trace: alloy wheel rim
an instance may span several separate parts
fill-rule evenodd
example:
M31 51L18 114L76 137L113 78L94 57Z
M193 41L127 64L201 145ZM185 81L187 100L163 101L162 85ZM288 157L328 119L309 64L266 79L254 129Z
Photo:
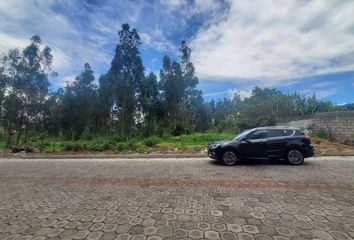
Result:
M298 164L301 163L303 157L301 152L297 150L291 150L288 154L288 158L290 162L294 164Z
M236 154L232 152L226 152L223 157L224 163L228 165L232 165L236 163L237 159Z

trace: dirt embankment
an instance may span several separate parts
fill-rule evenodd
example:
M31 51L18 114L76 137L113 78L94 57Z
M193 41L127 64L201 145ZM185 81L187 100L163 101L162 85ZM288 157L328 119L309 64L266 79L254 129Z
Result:
M326 155L354 155L354 146L342 144L337 142L332 142L327 140L316 138L311 138L311 143L315 150L315 155L319 156Z

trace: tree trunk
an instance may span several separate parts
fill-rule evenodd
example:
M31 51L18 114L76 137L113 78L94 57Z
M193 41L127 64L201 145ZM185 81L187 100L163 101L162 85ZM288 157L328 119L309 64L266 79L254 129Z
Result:
M21 122L18 128L17 136L16 141L16 145L19 145L21 136L22 134L22 122Z
M18 128L16 141L16 145L19 145L21 136L22 134L22 127L24 115L22 113Z
M25 131L25 143L28 144L28 132L29 122L29 118L27 114L26 118Z
M9 125L7 129L7 139L5 148L8 149L10 146L12 138L12 123L9 123Z

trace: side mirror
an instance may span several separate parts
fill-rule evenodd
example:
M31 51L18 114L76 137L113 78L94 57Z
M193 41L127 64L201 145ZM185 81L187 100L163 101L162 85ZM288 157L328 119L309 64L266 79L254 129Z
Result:
M240 141L248 143L251 142L245 137Z

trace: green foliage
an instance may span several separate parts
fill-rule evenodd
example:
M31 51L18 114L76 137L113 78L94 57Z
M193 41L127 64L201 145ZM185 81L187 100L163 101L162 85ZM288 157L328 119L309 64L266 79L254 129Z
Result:
M7 146L11 143L14 137L17 146L23 134L24 140L28 144L29 136L29 129L32 123L42 121L41 116L45 115L44 108L49 86L48 75L54 73L50 71L52 63L53 57L51 53L51 49L47 46L43 46L39 36L37 35L31 37L31 43L22 50L16 49L11 50L1 59L0 74L0 116L7 135ZM9 91L5 94L5 88ZM18 135L16 137L14 133Z
M83 149L81 144L80 143L72 142L66 142L68 143L64 143L63 148L64 151L73 151L77 152L82 150Z
M134 27L132 30L128 24L123 24L121 30L118 32L119 40L115 50L115 54L108 72L101 79L100 83L104 84L103 85L102 91L112 95L104 98L109 101L104 102L110 105L105 107L111 109L115 108L113 113L119 120L119 124L115 123L118 127L120 133L122 137L130 137L134 129L134 126L136 114L137 101L137 97L141 91L142 80L144 77L144 69L140 55L139 48L141 43L139 35ZM111 91L106 89L111 87Z
M136 152L140 154L144 154L149 153L151 152L151 148L144 146L140 146L136 148Z
M148 147L153 147L162 141L161 139L155 136L153 136L146 138L144 141L144 145Z
M3 150L5 147L5 141L0 140L0 150Z
M120 142L116 144L116 150L119 152L123 151L127 149L127 144L124 142Z
M134 140L131 140L127 142L120 142L116 144L116 149L118 152L127 151L134 151L138 148L143 146L139 144Z
M230 115L225 119L220 121L218 125L216 126L216 130L219 132L235 133L240 132L239 126L238 124L237 117L233 116L234 115Z
M233 138L237 133L236 131L234 134L230 133L222 133L210 132L208 133L196 133L188 135L178 136L171 136L163 138L161 144L168 145L176 147L188 147L203 146L211 142L223 140L229 140Z
M329 138L328 134L324 131L319 130L321 131L316 131L309 133L310 138L311 137L324 139L329 140Z

